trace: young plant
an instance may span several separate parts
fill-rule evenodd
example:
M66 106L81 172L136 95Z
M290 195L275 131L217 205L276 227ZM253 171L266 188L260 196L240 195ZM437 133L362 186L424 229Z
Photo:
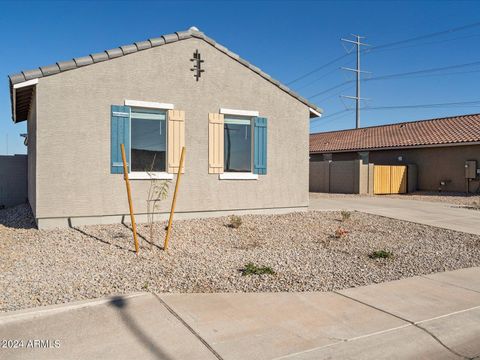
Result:
M393 257L393 253L389 252L391 251L383 250L376 250L369 254L369 258L374 259L387 259Z
M155 217L155 213L160 210L160 202L168 197L169 185L169 181L156 179L154 175L154 168L156 156L155 154L149 169L146 169L146 171L149 176L150 180L150 184L147 197L147 222L149 227L149 231L150 245L154 244L155 232L154 227Z
M258 266L250 262L250 263L246 264L244 268L239 270L242 274L242 276L255 275L264 275L262 274L274 275L275 271L270 267L266 266Z
M351 216L351 213L348 211L341 211L342 221L343 222L345 222L349 220Z
M242 224L243 222L241 218L241 217L235 215L231 215L229 221L230 219L230 224L229 222L228 226L235 229L239 228Z

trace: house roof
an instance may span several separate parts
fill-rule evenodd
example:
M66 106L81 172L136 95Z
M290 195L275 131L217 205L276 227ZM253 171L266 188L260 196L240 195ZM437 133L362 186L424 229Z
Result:
M290 89L261 70L240 57L204 34L192 26L189 30L177 32L122 46L102 52L55 63L55 64L44 66L30 70L26 70L19 73L9 75L12 106L12 117L15 122L26 120L28 113L33 89L36 83L36 79L54 75L62 72L71 70L116 58L155 47L191 38L200 38L228 56L239 62L310 108L311 117L319 116L323 111L322 109L294 92Z
M318 153L341 152L356 151L374 149L401 148L406 147L418 147L432 145L449 145L476 142L480 142L480 114L473 114L469 115L465 115L393 124L356 129L310 134L310 153Z

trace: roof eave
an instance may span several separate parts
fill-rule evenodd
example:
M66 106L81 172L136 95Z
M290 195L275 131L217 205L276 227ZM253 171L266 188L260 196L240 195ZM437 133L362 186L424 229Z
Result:
M47 66L40 67L32 70L23 71L9 76L11 89L12 117L14 122L24 121L17 119L16 110L14 107L15 97L15 85L21 84L47 76L52 76L62 72L75 69L86 66L92 65L98 62L113 59L122 56L170 43L191 38L197 38L203 40L228 56L242 64L291 96L308 107L310 112L310 118L319 117L323 112L323 110L302 97L272 77L228 49L207 36L196 28L192 28L186 31L181 31L145 41L122 46L96 54L92 54L84 57L77 58Z
M12 114L12 119L14 123L22 122L27 120L30 107L31 103L31 98L33 90L38 83L38 78L31 79L26 81L22 82L13 83L11 76L10 78L10 91ZM17 92L21 89L22 94L23 98L23 103L27 108L26 113L24 107L23 115L19 117L18 110L18 105ZM27 92L24 91L27 90Z

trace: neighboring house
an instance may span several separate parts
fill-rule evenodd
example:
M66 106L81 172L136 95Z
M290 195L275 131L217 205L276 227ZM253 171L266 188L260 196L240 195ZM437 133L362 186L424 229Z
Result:
M334 162L359 160L363 163L372 163L376 165L394 165L411 164L416 165L417 177L416 189L424 190L466 191L468 183L469 191L478 191L480 174L480 114L472 114L452 117L400 123L356 129L310 134L310 161L330 160Z
M20 73L10 76L13 121L28 121L28 198L39 228L96 223L107 223L128 220L128 209L119 144L124 143L129 164L134 208L140 221L145 218L150 174L159 179L174 180L178 171L181 148L186 146L186 161L177 206L180 217L246 212L300 209L308 207L308 156L309 118L320 116L321 110L257 68L206 36L195 28L191 29ZM161 203L160 213L168 213L173 189L172 185L169 198Z

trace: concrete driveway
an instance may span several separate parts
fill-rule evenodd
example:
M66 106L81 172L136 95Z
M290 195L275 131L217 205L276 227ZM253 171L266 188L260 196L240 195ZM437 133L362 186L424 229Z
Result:
M480 356L480 267L411 278L335 292L285 293L161 294L143 293L8 313L0 315L0 340L23 340L23 348L0 347L0 359L183 359L285 359L289 360L324 359L470 359ZM29 340L37 340L36 346L28 348Z
M334 196L330 197L320 194L310 193L310 209L317 210L355 210L377 215L428 225L480 235L480 211L461 208L457 205L448 204L437 202L432 202L393 198L378 196L373 197L365 196Z

